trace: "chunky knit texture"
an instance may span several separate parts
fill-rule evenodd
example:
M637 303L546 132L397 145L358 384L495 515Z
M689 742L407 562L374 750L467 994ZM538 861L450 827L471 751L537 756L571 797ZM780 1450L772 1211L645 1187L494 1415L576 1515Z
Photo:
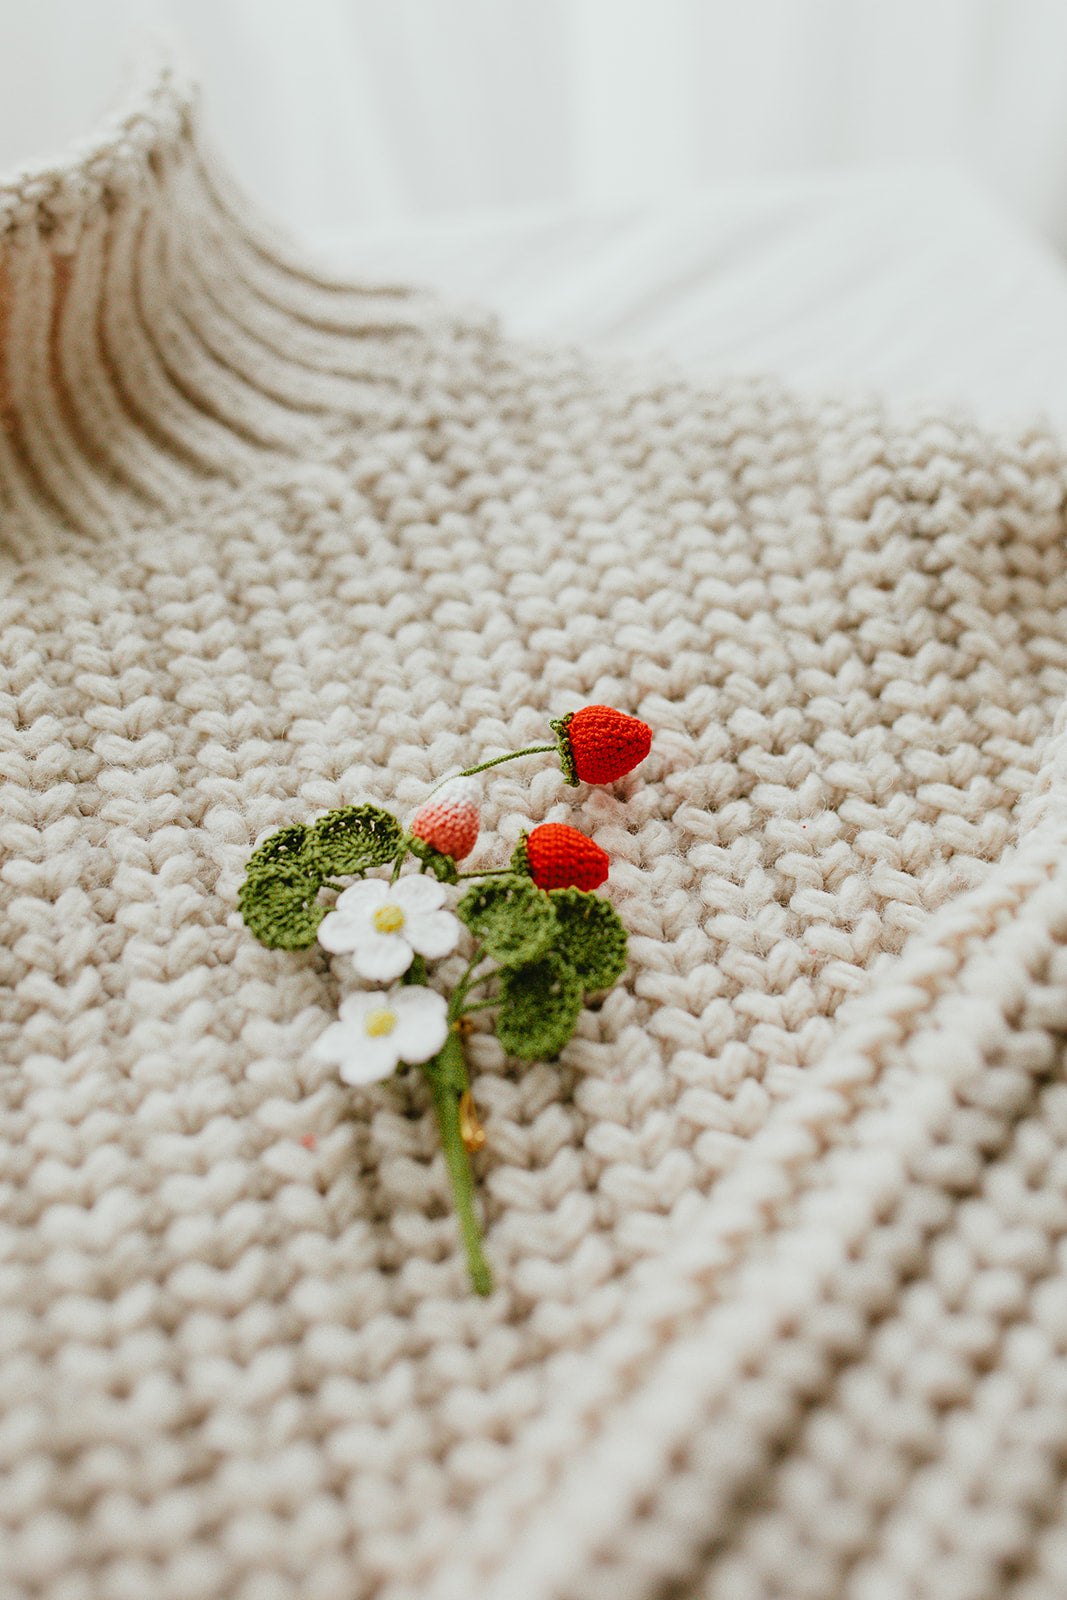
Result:
M1067 1015L1067 458L1042 433L996 440L950 417L890 421L876 405L807 405L762 379L700 388L667 373L607 370L568 350L523 349L415 294L325 282L253 224L199 151L187 91L166 74L75 161L1 189L3 421L0 431L0 880L4 900L0 1256L0 1593L9 1600L847 1600L1059 1600L1067 1586L1067 1088L1060 1077ZM611 896L630 932L629 970L552 1063L516 1064L487 1030L468 1041L485 1146L476 1157L495 1294L469 1295L428 1094L417 1071L355 1091L313 1049L351 981L340 958L262 948L235 903L251 848L268 832L362 800L408 815L445 774L542 738L546 718L591 701L620 706L657 730L650 757L614 789L575 796L551 763L502 768L487 784L475 864L505 862L525 828L575 822L611 854Z

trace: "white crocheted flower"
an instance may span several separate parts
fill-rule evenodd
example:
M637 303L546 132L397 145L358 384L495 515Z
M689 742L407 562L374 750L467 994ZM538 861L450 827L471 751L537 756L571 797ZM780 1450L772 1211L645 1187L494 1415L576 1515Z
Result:
M438 1053L448 1037L447 1002L443 996L423 985L395 986L388 991L363 991L348 996L339 1007L339 1020L328 1026L312 1048L317 1060L338 1064L341 1080L352 1085L368 1084L389 1077L401 1061L419 1065Z
M461 924L455 916L441 909L446 893L444 885L434 879L414 874L389 885L381 880L363 880L345 889L318 928L318 940L325 949L337 953L350 953L357 973L364 978L381 984L393 981L408 969L415 953L432 960L451 953L460 938Z

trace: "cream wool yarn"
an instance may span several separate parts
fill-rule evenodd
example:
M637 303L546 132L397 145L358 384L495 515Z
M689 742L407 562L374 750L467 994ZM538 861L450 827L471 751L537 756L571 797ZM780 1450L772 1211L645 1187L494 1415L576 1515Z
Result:
M1067 1089L1060 1076L1067 1011L1067 458L1052 438L994 439L948 417L893 422L875 406L808 406L764 380L701 388L670 375L606 369L571 351L524 349L416 294L325 282L259 230L199 150L187 88L164 72L77 158L1 190L4 426L0 434L0 822L4 1055L0 1227L0 1594L31 1600L764 1600L1055 1600L1067 1587ZM553 1064L510 1064L488 1031L470 1042L475 1096L488 1138L478 1161L494 1296L469 1295L431 1111L416 1073L354 1092L314 1052L346 982L321 954L267 952L244 930L234 904L250 848L271 829L364 798L408 814L447 772L545 737L548 720L589 701L616 704L654 726L650 758L613 790L569 790L540 762L493 775L474 861L506 861L524 825L576 819L613 857L608 890L630 931L630 971Z

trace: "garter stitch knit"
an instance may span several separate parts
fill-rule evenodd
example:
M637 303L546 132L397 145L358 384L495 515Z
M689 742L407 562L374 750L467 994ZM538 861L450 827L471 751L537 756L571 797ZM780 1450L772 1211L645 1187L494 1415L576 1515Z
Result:
M0 1137L0 1595L34 1600L1063 1600L1067 1576L1067 457L1042 431L995 439L950 416L892 420L875 404L807 404L765 379L699 383L513 344L417 292L337 283L299 262L248 214L200 147L190 91L166 70L72 160L0 187L0 802L4 1095ZM619 706L656 730L649 758L611 790L569 790L551 763L499 769L486 784L475 863L504 864L522 833L545 821L575 823L611 855L610 897L629 930L629 969L554 1062L514 1062L487 1028L467 1041L484 1147L475 1158L495 1293L469 1294L432 1109L418 1071L352 1090L314 1048L350 983L341 957L263 948L235 904L251 849L272 831L362 801L408 816L446 774L543 738L545 719L590 702Z

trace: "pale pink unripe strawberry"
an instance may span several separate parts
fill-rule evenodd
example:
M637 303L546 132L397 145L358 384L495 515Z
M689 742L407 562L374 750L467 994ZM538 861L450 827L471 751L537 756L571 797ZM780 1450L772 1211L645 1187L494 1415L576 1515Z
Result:
M457 861L467 856L473 848L479 833L479 814L478 803L481 797L481 786L474 777L455 777L445 782L415 813L409 825L409 833Z

